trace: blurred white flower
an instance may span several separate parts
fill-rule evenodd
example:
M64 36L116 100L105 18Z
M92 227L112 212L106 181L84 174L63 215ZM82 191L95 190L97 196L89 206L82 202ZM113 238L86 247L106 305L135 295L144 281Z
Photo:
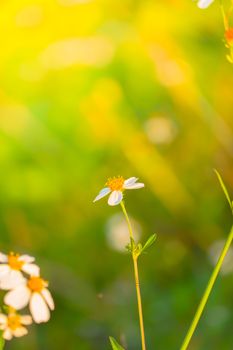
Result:
M14 288L24 280L22 273L23 272L27 274L35 276L39 275L40 271L39 267L35 263L34 265L35 258L28 255L22 255L16 254L11 252L11 253L7 255L0 253L0 288L6 290Z
M111 248L117 251L127 253L126 246L129 243L128 228L127 222L122 214L116 214L112 216L108 220L106 224L106 236L108 244ZM140 225L134 218L130 217L130 221L133 229L135 242L138 242L141 236L141 227Z
M29 308L32 315L33 320L37 323L47 322L50 318L50 310L54 310L54 302L50 292L47 288L49 283L38 276L31 276L28 280L24 279L20 285L10 291L5 295L4 300L5 304L10 306L17 310L23 309L25 307L29 304Z
M177 131L175 125L171 119L166 117L160 116L153 116L147 120L145 124L145 131L149 139L152 143L159 144L167 144L171 143L174 139L177 133Z
M143 183L137 183L138 178L134 177L132 177L126 180L121 176L117 176L119 177L114 177L109 179L106 184L106 187L102 189L94 200L93 202L95 202L109 194L110 194L108 201L109 206L114 206L119 204L122 201L123 197L123 191L127 189L137 189L145 187Z
M27 315L21 315L15 312L15 310L10 307L9 310L9 314L7 315L0 313L0 330L3 332L2 335L5 340L10 340L14 337L20 337L26 335L28 332L25 326L25 325L29 325L33 322L31 316Z
M208 7L209 7L209 5L215 0L199 0L198 2L198 6L200 9L204 9Z

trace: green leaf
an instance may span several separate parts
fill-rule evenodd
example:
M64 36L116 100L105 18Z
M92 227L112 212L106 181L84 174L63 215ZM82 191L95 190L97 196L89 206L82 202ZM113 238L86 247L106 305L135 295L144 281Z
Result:
M150 236L142 248L141 251L142 252L144 251L152 245L155 241L157 237L157 236L158 235L154 234Z
M116 340L112 337L109 337L110 342L113 350L124 350L124 348L120 345L118 344Z
M214 170L217 176L223 191L230 206L231 210L233 210L233 205L228 192L226 187L222 179L220 174L219 173L215 168Z

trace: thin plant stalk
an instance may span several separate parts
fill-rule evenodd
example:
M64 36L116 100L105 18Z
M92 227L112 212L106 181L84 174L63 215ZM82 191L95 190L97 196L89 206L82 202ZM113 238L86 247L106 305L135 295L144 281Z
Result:
M138 258L137 253L136 255L133 249L132 250L132 257L134 269L135 286L136 290L138 307L139 321L140 326L141 338L142 350L146 350L146 345L144 328L143 315L142 302L141 298L140 285L139 279L138 264ZM122 210L126 219L129 231L130 238L131 240L131 245L133 241L134 242L133 232L131 224L123 201L121 201L121 204Z
M0 340L0 350L3 350L5 347L5 339L4 341L3 337L1 333Z
M216 265L211 276L207 286L201 300L195 315L186 335L180 350L185 350L188 348L189 344L197 326L204 309L214 285L222 265L225 257L228 251L233 239L233 225L226 241Z

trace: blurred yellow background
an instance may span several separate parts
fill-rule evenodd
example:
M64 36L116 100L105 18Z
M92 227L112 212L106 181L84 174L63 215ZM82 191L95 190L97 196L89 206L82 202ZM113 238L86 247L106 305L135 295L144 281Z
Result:
M223 42L223 25L217 1L209 9L201 11L192 0L40 0L2 0L0 6L1 47L0 52L0 200L1 250L30 253L36 257L55 297L56 309L49 324L31 327L29 336L14 340L7 345L6 350L45 350L50 349L109 350L108 335L121 339L129 349L140 350L140 343L135 296L130 257L123 251L128 238L120 207L109 208L105 199L93 205L92 201L109 177L120 174L125 177L136 176L147 186L142 191L128 191L124 199L138 236L143 240L156 231L158 235L157 243L140 261L141 282L148 349L169 350L179 348L211 271L214 260L231 225L231 216L213 170L218 168L230 191L233 186L232 168L233 148L233 101L232 94L233 74L232 67L225 58L226 52ZM222 273L189 350L230 350L233 345L232 325L233 319L232 279L233 249L229 254Z

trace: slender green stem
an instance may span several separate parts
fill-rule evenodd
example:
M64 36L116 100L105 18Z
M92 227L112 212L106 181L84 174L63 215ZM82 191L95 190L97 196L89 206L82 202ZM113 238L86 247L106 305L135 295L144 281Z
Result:
M3 336L1 332L0 339L0 350L3 350L5 346L5 339L4 341Z
M128 215L123 201L120 202L122 203L120 203L124 214L127 222L129 232L131 240L132 238L133 240L133 232L132 227L130 222L129 217Z
M134 252L132 248L132 256L134 269L135 285L137 297L138 306L139 322L140 326L141 338L142 350L146 350L145 334L144 329L143 315L142 304L140 288L139 276L138 269L138 265L137 260L138 262L138 257ZM126 219L128 227L131 240L133 240L133 232L132 228L126 209L123 201L122 200L121 205L122 209Z
M180 350L186 350L188 346L202 314L211 292L217 277L229 248L233 239L233 225L232 227L225 244L219 258L207 285L197 310L190 327L186 335Z

